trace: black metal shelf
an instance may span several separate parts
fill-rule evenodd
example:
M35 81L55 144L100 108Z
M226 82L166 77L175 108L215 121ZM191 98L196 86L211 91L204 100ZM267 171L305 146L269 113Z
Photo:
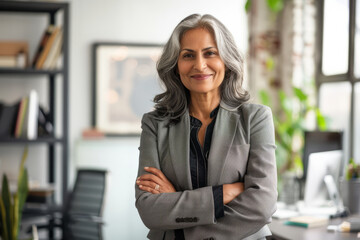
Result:
M36 69L32 68L0 68L0 74L22 75L51 75L62 74L65 72L61 69L49 70Z
M31 80L31 76L44 76L49 80L48 89L49 117L54 126L61 124L62 133L61 137L47 136L41 136L34 140L22 139L17 139L13 137L0 137L0 145L20 145L24 144L35 145L47 145L47 159L48 183L56 184L58 180L56 168L60 167L60 181L62 197L62 204L66 203L68 191L68 146L69 142L68 127L69 100L68 96L69 92L69 60L69 3L65 2L24 1L6 1L0 0L0 14L7 13L22 16L28 14L48 14L48 25L59 25L63 27L63 41L62 49L63 57L61 67L53 70L37 69L30 67L24 69L18 68L0 68L0 76L19 76L25 81ZM56 84L55 76L61 74L61 87ZM58 109L61 113L61 120L57 123L55 113ZM61 104L55 104L59 93L61 100ZM53 231L49 231L48 239L53 239ZM59 155L56 149L57 145L61 145L61 151ZM60 12L61 19L59 23L58 12ZM60 165L56 164L58 161L62 163Z
M5 137L7 138L2 137L1 139L0 137L0 144L38 144L43 143L48 144L63 143L64 139L63 138L45 137L40 137L36 139L32 140L27 139L10 137Z
M23 12L34 13L55 13L60 10L66 7L67 5L66 3L54 2L35 2L15 1L0 1L0 11L3 12L20 12L25 13Z

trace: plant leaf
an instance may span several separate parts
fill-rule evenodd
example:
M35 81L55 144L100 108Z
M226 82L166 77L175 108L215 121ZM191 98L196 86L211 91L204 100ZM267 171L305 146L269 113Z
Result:
M28 146L25 146L23 153L21 162L19 172L19 179L23 178L22 177L23 172L24 173L25 164L28 154ZM22 181L18 181L18 188L19 188L21 183L20 182Z
M271 102L268 92L267 92L264 90L260 90L259 92L259 96L261 100L262 104L269 106L271 105Z
M26 167L24 170L23 168L23 173L20 175L22 176L19 180L19 185L17 193L18 201L18 208L17 212L18 216L18 220L22 218L22 210L27 198L28 192L28 175ZM19 232L20 226L20 220L17 225L17 233Z
M250 11L251 5L251 0L247 0L245 4L245 11L248 13Z
M278 12L282 10L284 5L283 0L267 0L267 3L271 11L272 10L274 12Z
M2 239L9 239L8 232L7 222L6 219L7 218L5 208L4 203L2 198L0 198L0 206L1 220L2 226L1 224L2 230L2 236L1 234Z
M12 215L13 207L11 201L11 195L9 187L7 178L5 174L3 176L2 189L2 193L1 198L2 196L2 201L4 209L5 217L5 222L7 226L6 230L8 235L8 239L12 239L12 232L11 228L12 224Z
M318 108L317 108L315 112L316 112L316 118L317 124L319 128L321 131L325 131L327 128L327 123L326 119L322 114Z
M23 153L19 171L18 185L16 197L17 197L17 207L16 205L17 210L15 212L15 216L19 219L21 219L22 215L22 211L24 204L25 204L28 193L28 175L26 167L25 169L25 164L28 154L28 146L25 146ZM20 222L19 220L15 226L14 224L14 228L16 228L16 232L15 230L14 233L18 234L20 227Z
M13 200L14 200L13 215L12 235L14 239L17 239L20 223L19 220L19 200L17 194L15 194Z
M294 87L293 90L296 97L302 102L308 101L307 100L308 98L307 94L306 94L299 88Z

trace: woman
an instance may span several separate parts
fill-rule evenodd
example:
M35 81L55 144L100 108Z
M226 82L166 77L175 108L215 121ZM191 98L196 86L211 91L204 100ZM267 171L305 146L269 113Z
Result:
M187 17L178 24L165 46L157 67L160 78L166 88L165 92L155 97L155 111L143 115L138 177L136 183L136 205L143 222L150 230L147 238L154 239L262 239L271 234L267 226L276 207L277 198L274 133L271 110L264 106L246 103L249 97L247 92L242 89L243 75L243 62L232 36L222 23L210 15L199 15L195 14Z

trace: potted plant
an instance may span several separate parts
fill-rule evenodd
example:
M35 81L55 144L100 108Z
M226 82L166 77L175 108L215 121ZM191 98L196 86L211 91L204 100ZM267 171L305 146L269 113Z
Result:
M360 164L356 164L353 158L352 157L349 161L346 171L345 179L340 180L340 192L343 199L343 202L350 212L351 213L360 213Z
M273 110L273 115L275 131L275 137L277 148L276 153L278 176L278 188L280 199L281 200L288 204L292 204L299 200L300 188L297 179L301 177L303 172L302 156L302 152L304 140L304 132L306 129L305 123L307 116L312 112L316 118L317 127L321 130L326 130L326 120L317 107L312 104L307 94L299 88L293 87L293 95L287 95L283 90L279 90L274 102L270 98L269 94L264 90L260 91L260 98L263 104L270 106Z
M17 240L19 232L22 214L22 210L26 200L28 191L28 176L27 171L25 167L25 163L28 153L28 147L25 147L20 165L18 181L17 187L17 191L13 195L10 191L8 180L6 174L3 175L2 187L0 201L0 231L2 240Z

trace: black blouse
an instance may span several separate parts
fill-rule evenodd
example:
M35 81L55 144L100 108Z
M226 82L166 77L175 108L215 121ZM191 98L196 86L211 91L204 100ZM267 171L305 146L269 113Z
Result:
M201 121L191 115L190 117L190 168L192 184L193 189L195 189L207 186L207 180L208 158L210 150L213 131L215 126L216 118L219 108L219 106L210 113L212 121L207 127L205 135L204 144L203 149L198 140L198 132L202 125ZM224 216L223 195L223 185L217 186L212 186L213 192L215 215L215 219L217 219ZM182 229L176 229L175 232L175 239L180 240L184 239L184 234Z

